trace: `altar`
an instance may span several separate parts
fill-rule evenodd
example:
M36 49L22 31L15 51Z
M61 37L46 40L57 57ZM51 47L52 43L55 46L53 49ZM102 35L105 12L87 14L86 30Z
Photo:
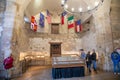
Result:
M52 58L52 75L53 79L64 78L78 77L82 77L85 76L85 70L84 65L85 67L85 61L79 58L79 56L71 56L73 55L69 56L71 55L67 56L55 57Z

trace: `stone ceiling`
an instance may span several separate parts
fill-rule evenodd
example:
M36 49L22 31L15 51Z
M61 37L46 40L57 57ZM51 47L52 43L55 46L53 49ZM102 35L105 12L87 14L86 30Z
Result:
M63 8L61 6L61 0L31 0L31 1L27 7L26 10L27 14L28 12L29 14L28 18L29 17L32 15L35 15L43 11L48 10L51 12L55 12L59 14L61 14L63 10ZM76 8L74 9L78 9L76 7L80 7L84 10L82 11L86 11L88 6L92 8L95 6L95 1L99 1L98 2L101 0L73 0L75 1L71 0L72 1L69 0L69 3L67 0L67 4L74 6ZM88 13L84 15L77 15L77 18L79 16L81 18L82 22L83 22L91 16L91 15L92 14ZM69 7L72 8L71 6Z

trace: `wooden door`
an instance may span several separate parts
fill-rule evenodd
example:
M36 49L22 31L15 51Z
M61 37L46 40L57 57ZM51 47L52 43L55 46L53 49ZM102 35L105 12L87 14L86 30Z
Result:
M51 44L50 49L50 55L53 56L61 56L61 43L51 43L50 46Z

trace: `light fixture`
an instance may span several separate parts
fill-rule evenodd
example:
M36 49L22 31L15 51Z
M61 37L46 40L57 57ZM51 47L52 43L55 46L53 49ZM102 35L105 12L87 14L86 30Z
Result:
M24 16L24 22L29 23L30 23L30 21L28 17L26 16Z
M79 12L82 12L82 8L79 8Z
M88 5L87 9L90 10L90 7Z
M74 8L71 8L71 11L74 12Z
M63 9L68 12L74 14L78 13L77 14L81 13L85 13L89 12L89 13L95 10L102 4L104 0L61 0Z
M68 7L67 3L65 6L66 10Z

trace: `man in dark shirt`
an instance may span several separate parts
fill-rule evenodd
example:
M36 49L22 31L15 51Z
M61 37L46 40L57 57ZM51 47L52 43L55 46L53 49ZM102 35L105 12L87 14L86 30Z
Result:
M93 49L93 51L91 55L92 62L94 71L98 72L97 71L97 62L96 64L97 58L97 52L96 54L95 49Z
M86 56L86 64L89 71L91 74L91 66L92 60L91 55L89 50Z

